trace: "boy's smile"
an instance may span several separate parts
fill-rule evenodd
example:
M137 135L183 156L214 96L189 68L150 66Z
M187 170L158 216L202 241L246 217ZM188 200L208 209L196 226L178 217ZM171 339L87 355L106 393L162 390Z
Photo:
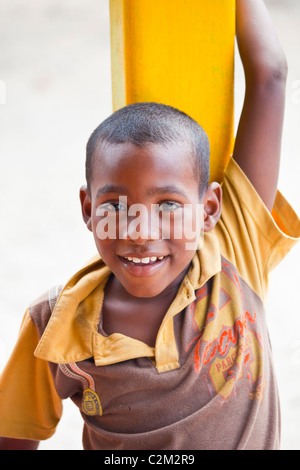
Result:
M130 143L123 144L104 144L100 145L94 158L90 194L86 188L81 188L81 199L84 219L88 227L93 233L99 254L128 293L137 297L155 297L180 284L189 266L195 251L186 249L187 243L191 242L182 230L182 237L176 239L174 235L182 221L193 225L192 212L184 213L184 206L194 207L200 204L199 177L195 173L193 156L189 145L184 143L163 144L149 144L141 148ZM113 219L117 227L117 236L103 239L99 236L99 224L108 222ZM165 215L169 223L169 236L165 237L164 229L161 220ZM156 223L153 223L153 207L156 208ZM200 236L200 230L194 240L196 244ZM127 205L120 203L125 198ZM138 216L133 221L133 213ZM143 205L144 211L137 205ZM136 206L137 210L132 212Z

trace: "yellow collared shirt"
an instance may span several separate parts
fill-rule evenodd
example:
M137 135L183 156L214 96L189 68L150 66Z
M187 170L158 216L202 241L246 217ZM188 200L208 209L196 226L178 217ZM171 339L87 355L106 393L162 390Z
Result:
M300 220L279 192L271 215L235 161L231 159L223 184L223 203L221 220L213 232L205 234L203 249L196 252L189 271L162 322L154 348L142 342L118 333L107 336L102 328L101 313L105 285L111 272L98 256L75 274L57 295L43 296L31 305L25 314L18 341L0 381L0 436L40 440L50 438L62 414L61 400L70 397L81 410L84 421L84 448L108 449L127 448L155 449L242 448L277 448L280 438L278 400L264 311L269 273L283 258L300 236Z

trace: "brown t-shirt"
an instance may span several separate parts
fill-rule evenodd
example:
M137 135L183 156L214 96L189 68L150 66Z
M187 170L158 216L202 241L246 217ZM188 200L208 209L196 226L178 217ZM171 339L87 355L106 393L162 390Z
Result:
M83 444L85 449L128 450L150 449L192 450L201 449L278 449L280 437L280 412L264 307L269 273L280 261L300 236L300 220L278 192L272 217L237 164L231 160L223 184L223 201L222 218L213 232L205 235L203 248L196 252L189 270L160 327L154 349L142 342L118 333L108 335L103 331L101 313L105 285L111 273L98 256L72 277L61 291L52 290L31 305L25 315L18 342L0 381L0 436L41 440L51 436L61 416L61 401L69 397L80 409L84 421Z

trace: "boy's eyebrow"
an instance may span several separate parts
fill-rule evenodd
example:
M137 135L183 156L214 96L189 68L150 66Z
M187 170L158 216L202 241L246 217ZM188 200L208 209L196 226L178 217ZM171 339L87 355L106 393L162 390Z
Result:
M127 190L124 186L120 186L112 184L106 184L98 189L96 196L97 197L103 194L110 193L121 193L125 194L127 191Z
M184 191L180 189L176 186L172 185L167 185L165 186L155 187L150 189L147 193L150 195L161 194L170 193L174 193L184 197L187 197L187 195Z
M160 186L151 188L147 191L147 195L152 196L158 194L163 194L170 193L177 194L184 197L187 197L186 193L180 189L176 186L172 185L168 185L164 186ZM111 184L106 184L98 189L96 196L97 197L98 197L103 194L110 193L116 193L123 194L125 195L128 191L127 187Z

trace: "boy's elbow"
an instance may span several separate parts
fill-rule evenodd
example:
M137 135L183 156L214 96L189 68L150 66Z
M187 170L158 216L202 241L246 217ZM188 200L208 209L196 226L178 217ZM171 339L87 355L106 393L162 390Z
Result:
M285 83L287 79L288 73L288 64L285 55L281 57L276 59L275 63L272 64L270 72L270 76L269 79Z
M281 55L283 56L278 56L272 60L263 61L256 65L255 69L251 71L248 75L248 77L246 72L246 81L250 84L252 83L256 86L271 89L275 87L281 86L285 86L287 80L288 72L288 64L285 55Z

